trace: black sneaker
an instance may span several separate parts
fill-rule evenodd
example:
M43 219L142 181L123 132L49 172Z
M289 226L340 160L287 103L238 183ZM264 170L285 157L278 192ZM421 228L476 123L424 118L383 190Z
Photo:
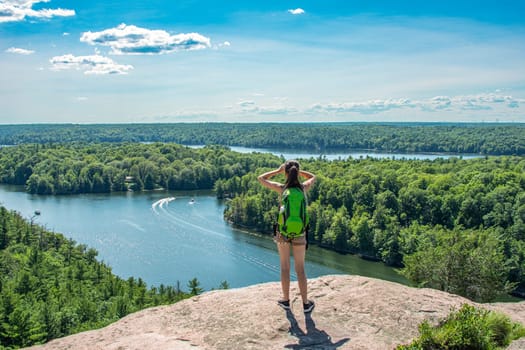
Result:
M312 301L308 300L308 302L303 304L304 313L309 313L314 309L315 305L316 304Z
M279 300L277 303L280 307L286 310L290 310L290 304L289 300Z

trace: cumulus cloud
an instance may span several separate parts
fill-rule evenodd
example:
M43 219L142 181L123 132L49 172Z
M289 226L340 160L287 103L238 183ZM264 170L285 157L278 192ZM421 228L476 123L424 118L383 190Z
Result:
M510 108L519 108L520 101L516 99L511 96L492 93L485 94L462 96L458 96L451 99L452 103L456 106L464 110L490 110L502 106L506 106Z
M50 62L52 66L51 70L67 70L72 69L79 70L83 70L85 74L103 75L108 74L127 74L127 71L133 69L133 66L129 65L122 65L118 64L111 59L100 55L80 56L76 56L69 54L61 56L56 56L50 59Z
M269 107L259 107L258 109L258 113L264 115L291 115L296 113L299 111L295 108L291 107L285 107L271 106Z
M393 109L406 108L413 108L417 106L417 104L408 99L389 99L385 100L374 100L358 102L331 103L327 104L316 104L310 108L311 111L321 111L341 113L354 112L364 114L371 114L386 111Z
M66 17L75 15L75 11L67 9L43 9L35 10L32 8L34 4L45 2L50 2L50 0L2 0L0 3L0 23L5 22L11 22L22 21L27 17L48 19L54 17Z
M453 112L479 110L489 110L505 108L519 108L521 103L525 101L508 96L499 94L489 93L491 94L484 94L460 96L438 96L424 100L394 99L374 100L355 102L329 103L323 104L319 103L310 107L306 112L311 113L344 113L375 114L385 112L396 109L414 109L427 112L438 111L446 111Z
M516 114L525 104L525 100L500 93L486 93L473 95L437 96L425 99L410 99L406 98L390 99L379 99L356 101L345 101L326 103L317 103L307 107L296 106L286 97L271 97L256 93L250 93L251 98L241 99L234 106L228 107L232 112L236 112L238 116L280 116L290 118L303 118L307 115L315 120L329 118L340 120L354 117L369 120L394 117L395 118L411 116L418 118L433 116L460 116L470 118L491 118L497 115L507 115Z
M29 55L34 53L36 51L31 50L27 50L27 49L11 47L6 50L6 52L11 53L25 55Z
M430 109L441 110L446 109L451 107L452 101L449 97L445 96L436 96L429 101L429 105L428 108Z
M287 115L292 114L298 112L296 108L280 105L274 105L276 104L260 106L255 101L251 100L243 100L237 103L240 108L240 112L245 113L255 114L262 115Z
M107 46L111 48L113 54L161 54L179 51L196 50L208 48L211 46L210 39L198 33L183 33L172 35L163 30L152 30L131 25L127 25L123 23L117 27L97 32L93 32L89 31L82 34L80 41L93 45Z
M298 8L294 9L289 9L288 12L293 15L300 15L305 13L305 11L301 8Z

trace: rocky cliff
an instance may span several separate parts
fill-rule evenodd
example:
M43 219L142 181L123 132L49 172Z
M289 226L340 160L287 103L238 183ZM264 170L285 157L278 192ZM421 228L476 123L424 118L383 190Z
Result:
M407 343L418 334L418 325L424 320L435 322L444 317L453 309L458 309L464 303L474 304L466 299L437 290L413 288L390 282L358 276L332 275L309 280L309 295L317 304L311 315L304 315L296 283L292 283L292 310L287 312L277 306L276 301L280 295L280 283L274 282L236 289L212 291L172 305L147 309L130 315L102 329L85 332L52 341L44 345L32 347L31 349L164 349L357 349L392 349L398 344ZM525 302L484 304L476 305L508 314L514 321L525 323ZM525 349L525 340L523 338L510 345L509 349Z

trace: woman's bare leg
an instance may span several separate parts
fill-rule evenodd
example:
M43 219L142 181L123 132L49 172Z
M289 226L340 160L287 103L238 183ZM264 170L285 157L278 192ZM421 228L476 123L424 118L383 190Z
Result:
M277 243L280 260L281 285L282 288L283 300L290 300L289 292L290 290L290 243L284 243L281 242Z
M308 302L307 295L307 280L305 270L305 253L306 249L305 245L292 245L293 249L294 263L300 292L303 303L305 304Z

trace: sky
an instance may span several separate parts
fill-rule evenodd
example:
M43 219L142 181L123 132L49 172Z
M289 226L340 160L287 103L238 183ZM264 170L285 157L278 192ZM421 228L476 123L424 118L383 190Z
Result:
M298 1L274 0L141 0L83 1L67 0L0 0L0 124L57 123L292 122L525 122L525 0L473 1L310 0Z

